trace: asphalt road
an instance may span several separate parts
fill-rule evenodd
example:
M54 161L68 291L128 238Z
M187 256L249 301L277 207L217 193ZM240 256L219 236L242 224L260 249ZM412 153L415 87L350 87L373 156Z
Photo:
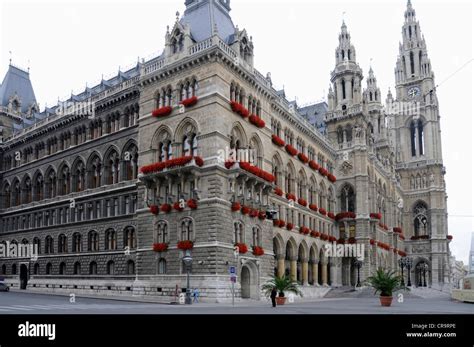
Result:
M76 303L71 303L68 296L49 295L24 292L0 292L0 315L13 314L23 314L27 315L34 314L474 314L474 304L457 302L447 298L407 298L401 303L394 300L392 307L381 307L377 297L369 298L331 298L315 299L311 301L299 301L289 304L272 308L269 302L265 300L259 301L247 301L236 303L235 308L230 304L221 304L201 303L190 305L174 305L114 300L76 297Z

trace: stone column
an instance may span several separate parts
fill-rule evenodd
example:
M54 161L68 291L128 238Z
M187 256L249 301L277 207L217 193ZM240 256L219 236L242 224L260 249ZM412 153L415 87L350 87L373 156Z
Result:
M328 264L324 264L323 262L322 267L322 278L323 286L327 286L328 284L327 272L327 268Z
M285 257L283 256L278 256L277 259L277 271L278 277L283 277L285 274Z
M308 262L305 258L302 262L302 284L304 285L308 285Z
M312 266L313 280L313 284L314 286L318 286L318 276L319 278L318 269L318 263L314 262L313 261Z
M297 260L295 259L291 259L290 262L290 279L293 281L297 281Z

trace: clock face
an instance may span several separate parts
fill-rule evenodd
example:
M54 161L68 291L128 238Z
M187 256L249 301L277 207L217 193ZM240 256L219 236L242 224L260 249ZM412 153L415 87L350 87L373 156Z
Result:
M421 93L421 92L419 87L412 87L408 89L408 97L412 99L420 95Z

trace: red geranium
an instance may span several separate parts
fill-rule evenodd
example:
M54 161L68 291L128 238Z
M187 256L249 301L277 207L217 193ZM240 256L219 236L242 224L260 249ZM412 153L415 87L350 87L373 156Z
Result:
M370 243L371 245L375 245L376 241L374 239L370 239Z
M393 230L396 234L397 233L402 234L402 229L399 227L394 227Z
M163 162L159 162L141 167L140 171L144 174L159 172L166 168L171 168L176 167L183 166L189 163L193 158L192 156L183 156L185 157L181 157L167 160ZM195 161L198 166L203 166L198 164L200 157L195 157Z
M165 107L158 108L152 111L152 116L155 117L162 117L167 116L172 113L173 110L171 106L163 106Z
M158 215L159 211L159 207L156 205L151 205L149 209L152 214L157 215Z
M272 137L272 142L278 146L281 147L283 147L285 144L284 140L277 136L278 135L273 134Z
M322 241L323 240L326 241L329 239L329 235L328 235L324 233L322 233L320 237Z
M264 255L264 251L262 247L258 246L253 246L253 254L256 256L260 256Z
M241 208L241 204L239 202L236 202L232 203L231 211L232 210L234 212L239 211Z
M398 254L403 257L405 257L407 255L405 251L399 250L398 249Z
M285 147L286 151L292 156L295 156L298 152L292 145L288 144Z
M298 153L298 157L300 161L306 164L306 162L307 164L309 160L307 156L303 153Z
M326 177L328 177L329 181L333 183L336 182L336 177L332 174L330 174Z
M187 201L187 206L192 209L197 209L197 201L195 199L191 199Z
M354 237L350 237L348 240L348 243L351 244L355 244L356 243L356 239Z
M275 181L275 177L272 174L265 171L255 166L254 166L247 162L240 162L239 164L241 169L251 173L256 176L261 178L271 183Z
M327 211L323 208L319 208L319 213L323 215L326 215L327 213Z
M311 231L310 236L316 238L320 236L320 233L316 231Z
M258 218L261 220L265 220L266 218L266 212L264 211L259 211L258 214Z
M301 198L298 198L298 203L303 206L307 206L307 201Z
M237 246L239 248L239 252L240 254L244 254L248 252L248 249L246 244L244 243L236 243L235 246Z
M453 238L453 236L451 235L447 235L447 239L450 240L454 239Z
M235 163L235 161L231 159L226 161L225 162L224 166L228 169L232 168L232 167Z
M399 238L402 240L405 240L405 238L403 234L399 234Z
M338 221L342 219L349 218L353 219L356 218L356 214L353 212L339 212L335 217L336 220Z
M301 234L305 234L305 235L309 234L310 230L309 228L304 226L300 226L299 231Z
M334 220L335 218L335 216L333 212L330 212L326 215L328 215L328 217Z
M284 220L279 220L279 227L281 228L285 227L286 223Z
M251 209L249 215L252 218L254 218L258 216L259 215L259 211L255 209Z
M283 192L281 188L277 187L275 189L275 194L279 196L282 196L283 194Z
M184 211L182 210L185 208L181 207L180 202L176 202L173 204L173 208L176 210L182 212L180 211Z
M163 252L167 250L168 248L168 244L166 243L154 243L153 246L153 251L158 252Z
M202 167L204 164L204 159L203 161L202 157L198 156L195 156L194 159L197 166Z
M290 200L296 201L296 197L295 195L291 193L287 193L286 196L287 199Z
M341 239L340 237L337 241L337 244L345 244L345 239L341 237Z
M325 168L321 167L320 166L319 170L318 170L320 174L324 176L328 175L328 172Z
M309 208L314 211L318 211L318 208L316 204L311 204L310 203Z
M250 124L251 123L258 127L258 128L262 128L265 127L265 121L258 116L254 114L249 117Z
M311 169L312 168L314 170L319 170L319 166L314 160L310 160L312 161L309 161L309 165Z
M198 101L197 95L192 97L188 98L181 101L180 104L184 105L186 107L190 107L195 105Z
M172 207L170 204L164 203L166 204L162 204L160 208L162 212L169 213L171 211Z
M280 223L280 220L275 219L274 221L273 219L273 226L278 227Z
M185 240L183 241L179 241L177 244L177 248L181 250L188 250L193 248L193 242L189 240Z
M242 214L245 215L249 214L251 210L250 208L246 206L242 206L241 211Z
M286 228L287 226L287 230L291 231L293 229L294 225L291 223L287 223Z
M331 235L331 236L328 237L328 238L330 242L334 242L338 240L337 239L336 237Z
M249 111L241 104L235 101L231 101L230 104L233 111L238 114L242 117L245 118L249 116Z
M375 219L376 219L380 220L382 217L381 213L370 213L370 218Z

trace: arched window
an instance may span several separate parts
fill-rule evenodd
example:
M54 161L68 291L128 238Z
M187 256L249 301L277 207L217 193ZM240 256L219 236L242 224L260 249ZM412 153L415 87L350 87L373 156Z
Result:
M158 262L158 274L166 274L167 270L166 261L164 258L160 258Z
M94 261L90 263L89 268L89 274L92 275L97 275L97 263Z
M80 233L77 232L73 234L72 244L73 252L74 252L78 253L82 251L82 237Z
M411 148L411 152L413 157L416 156L416 151L417 153L416 146L417 148L416 130L416 126L414 121L412 121L410 125L410 130Z
M73 178L72 187L72 191L75 192L80 192L84 190L85 188L85 168L84 163L80 160L78 160L74 165L72 171Z
M134 227L130 226L128 227L126 227L124 231L124 243L125 247L128 247L128 249L135 249L137 245L136 242L136 233Z
M337 140L338 144L342 144L344 141L344 136L342 127L338 127L337 132Z
M115 265L114 261L110 260L107 264L107 275L114 275L115 273Z
M45 239L45 254L53 254L54 252L54 246L53 242L54 242L52 237L48 235Z
M411 75L414 75L415 74L414 57L413 51L411 51L410 54L410 63Z
M94 231L90 231L88 235L88 250L91 251L98 251L99 249L99 236L97 232L93 230Z
M164 142L160 142L158 146L159 160L161 162L167 161L168 160L172 158L172 148L171 143L170 141L166 141Z
M349 124L348 124L345 129L346 135L346 140L347 142L351 142L352 140L352 126Z
M166 243L169 241L168 236L168 224L164 221L160 221L157 223L157 227L156 242L159 243Z
M46 268L46 275L51 275L52 273L52 265L51 263L47 263Z
M418 137L419 153L420 155L424 155L424 136L423 125L421 119L420 120L419 118L417 127L418 129Z
M39 238L37 237L36 236L33 240L33 245L35 249L35 252L37 252L37 254L41 254L41 242Z
M344 99L346 99L346 90L345 81L343 78L341 81L342 97Z
M13 184L13 205L15 206L19 206L21 202L20 197L21 199L21 191L20 182L16 179Z
M261 247L262 245L262 238L261 229L258 227L253 227L252 230L252 241L253 241L252 245L255 246Z
M50 169L46 176L47 182L46 180L47 194L47 198L52 198L56 196L56 188L57 190L56 183L57 183L56 176L56 171L55 173L54 169Z
M98 155L94 154L89 160L87 170L89 177L88 187L92 189L97 188L101 186L101 174L102 164L100 159Z
M67 253L67 238L64 234L60 234L58 237L58 253Z
M81 275L81 266L80 262L75 262L74 264L74 268L73 270L74 275Z
M65 275L66 273L66 264L63 262L61 262L59 268L59 275Z
M4 208L8 208L11 207L11 196L10 185L8 184L7 183L4 187L3 191L4 195Z
M108 250L116 250L117 248L117 242L116 233L114 229L108 229L105 234L105 249Z
M428 209L427 205L423 202L418 202L413 209L413 211L414 235L417 236L428 235Z
M134 275L135 273L135 262L132 260L128 260L127 263L127 274L130 275Z
M39 275L40 271L40 265L37 263L34 264L33 273L35 275Z
M24 193L23 202L27 204L31 202L32 202L32 188L31 181L30 177L27 176L24 180L23 185L23 191Z
M181 237L180 241L188 240L193 241L194 237L193 232L193 221L190 219L184 219L181 223Z
M113 184L118 183L119 179L119 167L120 161L118 153L114 150L113 150L106 156L105 163L105 172L106 184Z
M235 222L234 225L234 243L245 243L245 228L243 223L241 222Z
M1 273L2 275L6 275L6 266L4 263L1 268Z
M59 194L62 195L66 195L70 193L70 191L71 177L69 168L65 165L60 169L59 174L60 175L59 182Z
M137 178L138 174L138 150L136 145L132 143L125 150L122 156L122 159L124 163L124 174L123 180L132 180Z

